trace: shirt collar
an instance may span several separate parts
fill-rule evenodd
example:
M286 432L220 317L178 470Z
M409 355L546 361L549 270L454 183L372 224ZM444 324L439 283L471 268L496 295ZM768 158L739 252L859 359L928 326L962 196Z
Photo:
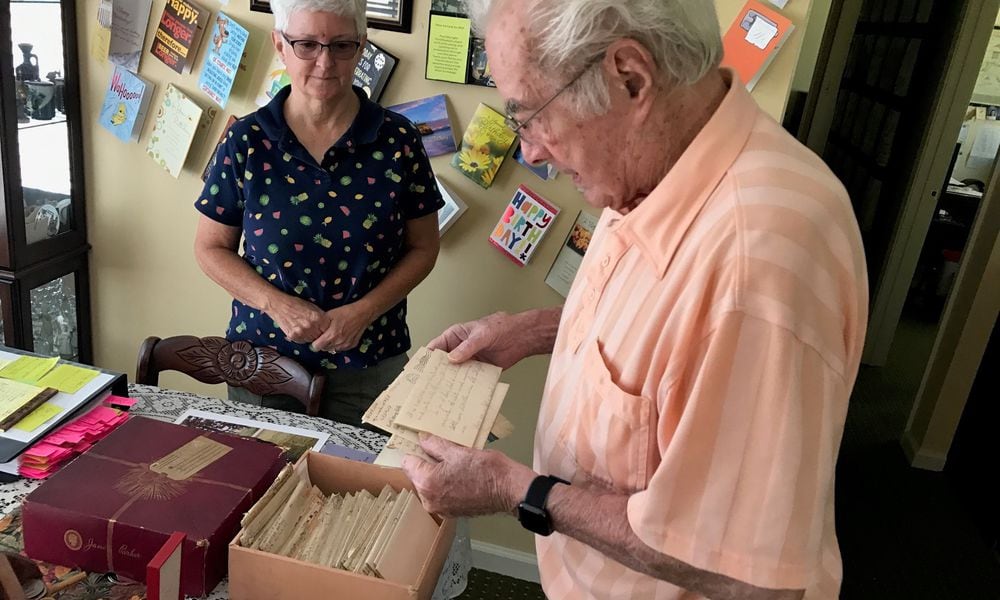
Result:
M347 147L364 145L374 143L377 139L380 128L385 120L385 109L378 104L370 100L363 90L357 86L352 86L353 93L358 96L360 103L359 111L351 125L345 133L333 146L338 147ZM268 138L279 143L286 141L290 130L283 111L284 104L291 92L291 86L289 85L278 91L269 103L257 111L257 119L263 131Z
M662 278L684 236L714 190L742 151L748 140L759 109L747 90L732 71L723 68L722 73L730 89L713 115L664 178L638 206L626 215L617 219L618 223L611 228L618 229L638 248L654 268L658 276Z

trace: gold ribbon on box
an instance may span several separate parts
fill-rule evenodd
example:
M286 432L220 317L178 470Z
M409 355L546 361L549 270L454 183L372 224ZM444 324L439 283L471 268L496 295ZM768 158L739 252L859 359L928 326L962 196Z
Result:
M85 456L122 465L129 469L114 485L115 490L129 498L123 505L108 518L106 547L108 570L114 572L114 549L113 538L115 525L124 513L138 501L167 501L182 496L193 483L230 488L248 494L252 493L252 489L234 484L196 476L190 476L179 480L152 469L156 463L137 463L97 453L91 450Z

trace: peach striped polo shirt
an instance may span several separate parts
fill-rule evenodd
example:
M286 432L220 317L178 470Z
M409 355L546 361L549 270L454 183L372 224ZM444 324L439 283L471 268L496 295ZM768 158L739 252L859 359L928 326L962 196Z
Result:
M867 282L861 239L846 191L824 164L764 113L737 80L709 122L657 188L627 216L605 209L565 305L547 379L535 439L534 469L570 480L574 485L610 488L629 495L627 519L637 536L651 548L694 566L763 587L807 590L806 598L837 598L842 572L833 514L834 471L850 393L857 373L867 317ZM589 547L559 533L535 539L543 587L551 600L590 598L688 599L700 596L631 570Z

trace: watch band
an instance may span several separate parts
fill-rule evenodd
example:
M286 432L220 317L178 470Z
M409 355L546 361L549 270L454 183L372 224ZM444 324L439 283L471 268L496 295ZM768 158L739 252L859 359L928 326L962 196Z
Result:
M533 480L528 489L523 502L539 509L545 509L547 499L552 487L558 483L569 485L569 482L552 475L539 475Z
M551 516L546 508L547 498L552 487L557 483L569 484L570 483L552 475L539 475L530 484L524 500L518 504L518 519L522 526L528 530L539 535L547 536L554 532Z

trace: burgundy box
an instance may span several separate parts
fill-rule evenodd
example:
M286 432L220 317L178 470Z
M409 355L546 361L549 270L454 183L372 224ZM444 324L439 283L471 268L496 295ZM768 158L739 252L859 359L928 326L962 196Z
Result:
M210 432L139 417L133 418L33 491L23 502L23 528L25 551L32 558L97 572L111 571L138 581L145 581L147 565L175 530L187 533L183 548L181 591L186 595L202 596L211 591L226 574L228 543L239 530L241 516L259 499L285 463L280 447L258 441Z

